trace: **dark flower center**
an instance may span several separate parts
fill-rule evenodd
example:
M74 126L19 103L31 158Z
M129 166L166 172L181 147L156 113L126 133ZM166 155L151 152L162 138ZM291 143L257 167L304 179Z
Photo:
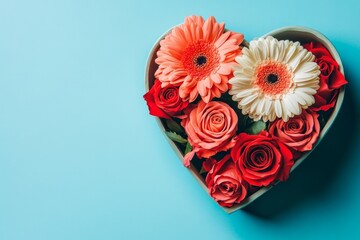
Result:
M195 61L196 65L200 66L204 65L207 61L207 58L205 56L201 55L199 56L195 59Z
M296 122L293 121L288 124L289 129L294 130L299 129L299 124Z
M225 192L233 192L234 190L234 186L232 184L228 183L224 183L220 185L221 190L223 190Z
M278 76L275 74L269 74L267 77L267 81L272 84L276 83L278 80Z

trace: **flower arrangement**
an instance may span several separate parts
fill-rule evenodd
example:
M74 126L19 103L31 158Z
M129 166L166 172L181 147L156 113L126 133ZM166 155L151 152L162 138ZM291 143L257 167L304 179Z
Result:
M287 40L279 40L270 36L260 38L246 43L243 34L225 30L224 23L218 23L213 16L205 20L199 16L186 17L184 23L172 29L160 42L160 47L156 53L156 62L155 80L149 91L144 95L151 115L159 117L166 129L166 134L176 145L183 155L183 162L186 167L192 166L200 175L210 194L219 205L227 208L246 202L247 198L262 188L271 186L280 181L286 181L294 164L300 157L313 149L336 104L339 91L347 82L339 69L339 65L326 47L320 42L303 42Z

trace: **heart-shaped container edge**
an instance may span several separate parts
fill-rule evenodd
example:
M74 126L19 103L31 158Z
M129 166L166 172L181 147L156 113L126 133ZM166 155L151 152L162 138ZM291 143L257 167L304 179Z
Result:
M339 65L340 71L344 74L342 62L337 51L333 45L324 35L317 31L310 28L298 26L290 26L277 29L266 34L263 36L272 36L280 40L288 39L289 40L302 42L316 41L322 43L330 52ZM335 107L327 122L320 133L319 138L312 150L306 153L296 161L291 170L291 172L303 162L322 140L332 125L342 105L345 92L345 86L340 89ZM149 91L155 80L154 74L158 66L155 62L156 54L160 47L160 42L166 35L170 33L172 29L166 32L157 40L148 56L145 73L145 88L146 92ZM272 186L269 187L263 187L245 199L241 204L237 204L230 208L222 207L226 213L231 213L248 205L272 188ZM182 163L183 155L174 142L165 135L165 129L159 117L155 117L160 129L164 134L169 143ZM188 169L188 170L194 177L203 189L208 192L207 188L202 177L192 164Z

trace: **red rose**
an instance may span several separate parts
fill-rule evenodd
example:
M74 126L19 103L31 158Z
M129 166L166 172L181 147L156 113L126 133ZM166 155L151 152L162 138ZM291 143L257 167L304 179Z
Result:
M170 119L171 117L175 117L181 114L181 111L187 107L189 103L183 100L179 97L179 91L178 87L173 86L169 85L163 88L161 86L161 82L155 79L155 82L151 89L143 96L146 101L151 115L159 117L164 118Z
M242 180L241 175L235 164L230 157L230 155L226 155L225 157L214 165L207 175L205 180L210 194L220 205L226 207L230 207L234 205L234 203L239 203L246 197L247 193L247 183Z
M289 119L289 121L285 122L281 119L278 119L271 123L268 130L270 134L277 137L281 142L294 149L301 152L307 151L311 150L314 144L318 138L320 131L320 125L318 119L318 114L314 112L307 110L303 110L302 114Z
M235 162L241 173L244 180L250 184L256 186L267 186L278 180L285 181L289 176L290 170L294 163L292 153L286 145L282 143L277 139L272 138L267 132L263 131L257 135L250 135L245 133L241 133L238 135L238 139L231 151L231 157Z
M215 164L216 164L217 161L213 158L207 158L203 161L202 166L204 172L209 172L213 166Z
M320 43L316 42L309 42L311 43L304 44L304 48L311 52L315 55L317 64L319 65L321 71L320 78L320 87L318 90L317 94L314 95L315 99L315 103L310 107L311 110L316 111L326 111L334 107L337 99L339 88L348 83L345 79L343 74L340 72L338 64L327 49Z

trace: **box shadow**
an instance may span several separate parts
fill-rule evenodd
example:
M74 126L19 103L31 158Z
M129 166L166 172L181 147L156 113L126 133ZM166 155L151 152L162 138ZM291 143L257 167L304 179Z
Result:
M354 140L360 136L360 128L357 120L360 116L360 112L355 101L355 92L351 87L347 87L343 104L339 114L332 127L319 145L309 156L291 175L289 179L286 183L281 183L248 206L243 209L247 213L266 219L274 218L288 211L293 208L300 206L309 200L313 199L320 198L328 192L335 181L346 165L349 164L351 159L347 156L350 149L355 148L354 144L358 141Z

